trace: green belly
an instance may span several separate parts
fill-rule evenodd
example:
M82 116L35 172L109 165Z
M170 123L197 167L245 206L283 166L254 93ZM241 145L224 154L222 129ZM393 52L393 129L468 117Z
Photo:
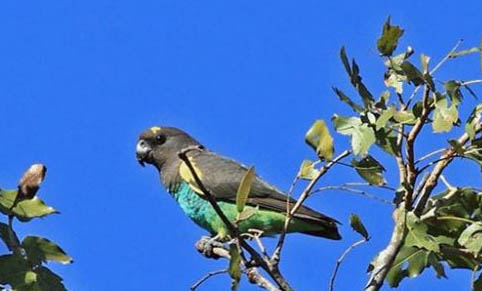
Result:
M187 216L191 218L194 222L214 235L218 234L224 238L228 232L226 227L217 214L214 209L208 201L203 199L190 188L188 184L184 183L173 195ZM247 219L238 223L239 232L248 232L249 228L263 231L264 235L272 235L280 233L285 221L285 215L277 212L263 209L256 209L251 206L246 206L246 210L250 208L254 210L254 214ZM308 231L313 230L315 231L320 229L320 225L314 225L302 220L292 219L288 232ZM226 216L233 222L237 216L238 212L235 204L221 201L218 204Z

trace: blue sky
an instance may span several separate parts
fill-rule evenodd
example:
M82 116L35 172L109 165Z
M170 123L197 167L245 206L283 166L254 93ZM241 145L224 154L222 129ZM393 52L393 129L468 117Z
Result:
M70 290L185 290L206 272L224 268L227 262L203 259L192 246L205 232L193 224L160 186L157 172L152 168L139 168L134 155L136 139L141 131L153 125L170 125L185 129L212 150L256 167L259 174L282 189L287 189L302 160L315 157L303 140L304 133L316 118L329 119L333 113L350 114L350 110L338 102L331 89L334 84L354 96L338 56L339 48L344 44L350 57L356 57L367 85L377 96L384 88L381 76L384 69L377 55L375 41L387 16L407 30L399 47L414 46L417 56L423 52L438 62L461 37L466 48L479 44L482 26L480 1L470 0L459 4L449 1L163 1L88 0L80 1L7 1L0 2L0 121L0 186L13 189L24 169L36 161L48 166L47 177L39 195L62 214L26 224L15 224L20 235L34 234L48 237L62 246L76 261L70 266L50 265L64 280ZM385 205L345 193L328 192L307 201L309 206L342 220L341 232L345 240L336 242L299 235L289 235L281 267L296 290L325 290L337 257L358 237L348 228L349 213L358 212L374 239L350 254L341 268L336 290L360 290L367 279L365 271L369 261L386 244L391 232L391 209ZM470 273L449 271L449 280L436 280L432 270L427 270L420 279L403 281L401 290L469 290ZM439 72L439 79L461 78L467 80L481 77L479 59L475 56L447 63ZM476 167L455 162L449 170L452 185L480 183L480 173ZM328 174L320 185L336 185L360 179L345 168L337 168ZM418 155L442 147L449 136L423 140ZM209 281L201 290L227 290L229 277L220 276ZM337 136L336 148L340 151L348 146L345 136ZM397 172L386 176L393 186L397 183ZM240 290L258 290L243 281ZM464 113L476 102L469 96ZM382 156L390 170L393 162ZM378 192L389 200L390 193ZM272 246L274 240L267 239L267 245Z

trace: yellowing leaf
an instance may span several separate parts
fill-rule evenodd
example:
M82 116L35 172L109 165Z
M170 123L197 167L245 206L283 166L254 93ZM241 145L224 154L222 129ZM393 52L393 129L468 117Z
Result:
M365 238L367 241L369 238L369 234L358 215L354 214L351 214L350 217L350 225L353 229L355 231Z
M334 152L334 142L332 137L329 132L328 128L323 120L317 120L308 131L305 136L305 140L316 152L320 159L331 160L333 156Z
M251 189L252 182L254 181L255 175L254 171L254 167L250 167L245 174L242 179L238 188L237 194L236 197L236 202L238 213L242 213L244 209L247 199Z
M312 180L316 177L318 176L320 171L314 168L315 164L313 161L305 159L302 163L299 170L298 174L298 178L306 180Z
M382 174L385 170L383 166L374 158L370 155L368 155L360 160L353 159L352 164L359 175L371 185L376 185L380 186L386 184L386 180L384 178Z

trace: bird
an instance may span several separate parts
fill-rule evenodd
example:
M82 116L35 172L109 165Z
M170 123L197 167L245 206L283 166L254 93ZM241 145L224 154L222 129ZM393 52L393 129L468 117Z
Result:
M218 215L197 183L189 166L178 156L184 149L193 149L184 153L204 188L208 190L226 217L233 222L237 216L236 198L238 187L249 168L234 160L217 154L209 150L183 130L173 127L154 126L142 132L137 140L136 151L137 161L143 166L147 164L153 165L159 172L161 182L166 190L177 202L185 214L198 225L206 230L213 236L221 239L229 238L229 230ZM237 226L240 233L246 233L253 229L261 232L263 236L274 236L282 232L287 214L287 206L291 210L297 201L271 185L255 174L246 203L245 210L249 209L252 213L248 218L238 222ZM302 205L293 216L287 229L287 233L295 232L335 240L341 239L337 226L339 222L306 206Z

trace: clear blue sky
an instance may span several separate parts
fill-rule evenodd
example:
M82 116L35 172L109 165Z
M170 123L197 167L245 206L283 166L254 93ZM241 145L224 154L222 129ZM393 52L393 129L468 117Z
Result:
M416 50L415 64L421 51L437 61L462 37L466 48L479 44L482 26L480 1L316 1L127 1L123 0L43 1L21 1L5 0L0 2L0 141L0 186L14 188L20 175L31 163L42 162L48 166L47 178L40 192L42 198L63 213L27 224L15 224L20 235L44 235L61 245L76 260L72 266L50 265L64 280L70 290L185 290L208 271L224 268L227 262L204 259L192 246L205 232L189 221L160 185L157 172L152 168L140 168L135 159L135 143L140 131L154 125L170 125L185 129L211 149L255 167L262 176L283 189L287 189L302 159L315 157L303 140L304 133L316 118L329 119L333 113L350 114L350 110L339 104L331 89L335 84L354 96L338 56L339 48L345 44L350 57L356 57L369 88L377 95L384 89L381 75L384 69L377 55L375 41L387 16L407 30L400 47L412 45ZM373 241L350 254L341 268L336 290L360 290L367 279L365 271L369 261L386 243L391 232L391 209L385 205L348 194L333 192L310 198L309 205L344 222L341 230L344 240L336 242L299 235L289 235L282 262L283 272L297 290L325 290L337 257L357 238L346 223L350 213L358 212L373 235ZM449 280L436 280L432 270L427 270L420 279L404 281L401 290L469 290L470 275L466 272L449 272ZM481 77L479 59L475 56L447 64L439 73L440 80L458 77L473 79ZM450 170L452 184L481 183L477 167L455 163ZM360 179L344 167L327 174L321 185L335 185ZM202 290L228 290L229 277L221 276L209 281ZM419 154L444 146L448 136L426 140ZM347 146L346 137L339 136L336 146L339 152ZM240 290L258 290L244 281ZM392 186L396 184L397 174L387 176ZM390 194L381 192L383 197L390 199ZM469 106L476 102L467 97Z

